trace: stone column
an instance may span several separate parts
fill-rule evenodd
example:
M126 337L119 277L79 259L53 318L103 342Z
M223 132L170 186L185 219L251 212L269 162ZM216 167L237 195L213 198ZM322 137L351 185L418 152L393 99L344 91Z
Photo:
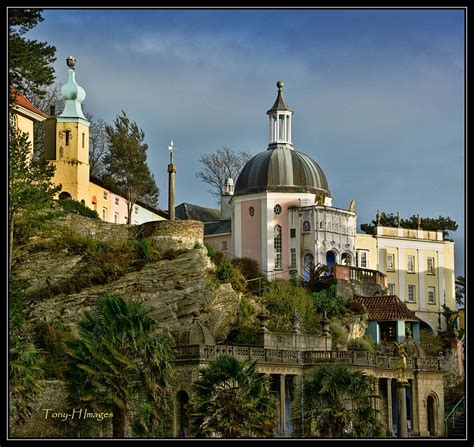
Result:
M392 380L391 378L387 378L387 420L388 430L391 434L393 424L392 413Z
M282 436L286 436L286 398L285 375L281 373L280 378L280 427Z
M409 384L403 381L397 381L398 406L398 438L405 438L408 436L407 425L407 417L406 394L406 388Z
M176 168L174 164L170 163L168 165L169 181L168 202L169 220L175 220L175 180Z

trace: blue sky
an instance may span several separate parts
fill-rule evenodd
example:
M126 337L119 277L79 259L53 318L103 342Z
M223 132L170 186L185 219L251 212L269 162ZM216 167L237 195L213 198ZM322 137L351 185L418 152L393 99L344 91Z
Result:
M316 160L327 175L334 206L345 208L355 198L359 224L371 221L378 209L407 217L418 213L425 217L451 216L460 226L452 235L456 243L456 274L464 274L464 11L451 9L377 9L233 10L141 9L44 10L44 20L26 36L48 42L57 48L56 75L59 84L67 78L66 56L73 55L77 58L76 79L86 92L85 110L110 123L123 110L144 129L149 149L149 164L161 191L159 206L167 209L167 145L174 138L177 170L177 203L187 202L213 207L217 206L206 185L196 178L200 154L212 152L223 146L257 153L266 149L268 142L267 112L276 98L276 81L284 80L284 99L293 110L293 141L295 148Z

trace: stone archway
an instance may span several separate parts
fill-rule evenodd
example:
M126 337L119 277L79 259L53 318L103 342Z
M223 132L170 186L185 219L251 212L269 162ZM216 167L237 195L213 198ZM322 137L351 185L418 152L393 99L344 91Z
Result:
M330 250L326 252L326 264L328 269L328 273L331 274L336 263L336 253L332 250Z
M427 429L430 436L437 436L438 431L437 424L437 399L435 395L431 394L427 397L426 403L427 419Z
M64 191L59 194L59 199L62 200L72 200L72 198L71 194L65 191Z
M189 419L187 411L189 400L189 394L185 391L179 390L176 395L177 406L178 432L178 437L183 438L187 438L189 435Z
M308 281L310 277L310 270L312 263L314 266L314 257L312 253L309 252L304 255L303 266L303 276L305 281Z

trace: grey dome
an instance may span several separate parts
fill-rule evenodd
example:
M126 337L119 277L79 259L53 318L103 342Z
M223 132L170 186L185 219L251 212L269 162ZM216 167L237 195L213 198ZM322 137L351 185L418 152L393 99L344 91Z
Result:
M327 179L323 171L317 163L305 154L289 148L285 145L278 145L272 144L269 149L254 156L246 163L237 180L235 188L234 195L242 195L266 191L271 192L308 192L316 194L330 195Z
M186 326L180 334L178 341L178 345L215 345L215 338L206 326L200 321L199 316L199 312L197 311L193 313L193 319L190 326Z

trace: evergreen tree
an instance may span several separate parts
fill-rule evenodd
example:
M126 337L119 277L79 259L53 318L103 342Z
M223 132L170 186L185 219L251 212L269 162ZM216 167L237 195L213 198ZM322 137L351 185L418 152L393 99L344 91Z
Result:
M27 95L32 93L39 96L44 96L46 92L45 88L53 83L54 79L54 70L52 65L56 59L55 54L56 48L44 42L26 39L23 35L43 20L41 9L19 8L10 8L8 11L8 27L9 33L8 52L9 74L9 85L13 87L21 93Z
M198 437L238 438L247 437L272 437L277 423L277 403L276 399L269 390L269 378L256 372L256 362L240 362L231 356L227 355L221 355L211 362L208 367L200 370L199 379L192 384L194 395L192 406L193 410L191 419L194 433Z
M110 409L113 413L113 438L124 438L124 426L130 414L135 414L131 425L135 432L141 436L148 437L164 436L162 429L170 417L169 391L174 375L171 347L168 340L159 335L159 326L155 319L151 317L152 308L145 306L139 301L127 301L120 297L106 295L96 303L93 311L87 311L79 324L79 337L66 341L67 352L71 359L70 367L66 374L69 390L72 395L101 410Z
M31 153L31 144L29 140L28 134L17 129L15 124L11 123L9 127L9 227L10 261L9 266L11 266L11 261L14 238L14 226L17 218L21 215L26 218L35 219L35 213L47 207L52 201L54 194L61 190L61 185L54 186L51 181L55 171L55 167L44 160L34 160L30 161Z
M159 192L152 173L151 173L147 164L147 151L148 147L144 140L144 132L139 128L137 124L129 119L123 110L121 115L117 116L114 122L114 127L110 126L106 126L106 130L109 140L109 149L107 154L103 157L103 161L107 175L115 182L117 186L123 193L127 199L127 213L128 211L127 224L131 223L132 210L134 205L139 198L144 199L153 205L157 204Z

